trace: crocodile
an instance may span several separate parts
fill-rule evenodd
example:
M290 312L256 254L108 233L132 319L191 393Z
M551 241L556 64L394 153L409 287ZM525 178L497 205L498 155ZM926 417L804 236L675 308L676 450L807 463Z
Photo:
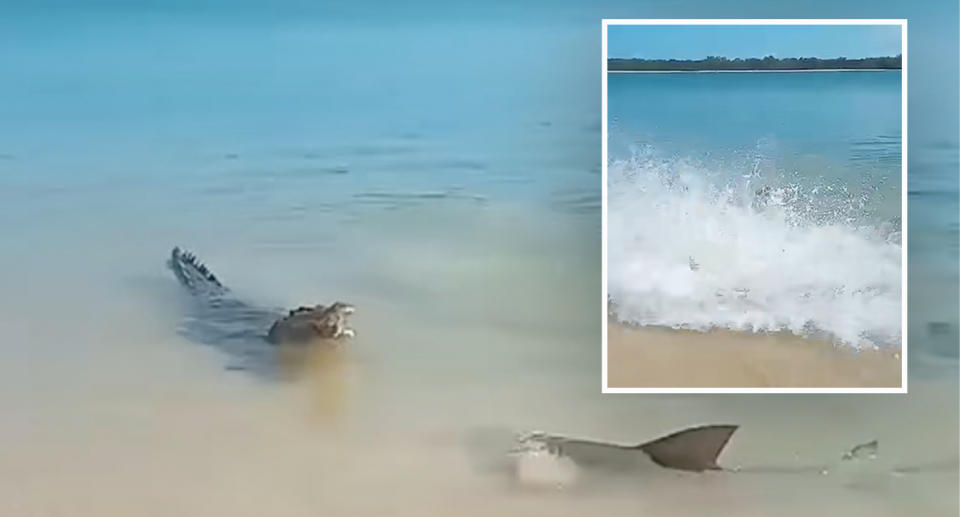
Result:
M285 312L279 309L258 305L243 299L223 284L217 276L191 252L174 246L167 263L186 295L186 308L180 331L191 340L216 347L239 360L231 369L254 369L255 365L272 362L271 346L302 346L314 344L336 344L356 335L355 331L347 326L347 317L355 312L353 304L337 301L329 305L301 306Z

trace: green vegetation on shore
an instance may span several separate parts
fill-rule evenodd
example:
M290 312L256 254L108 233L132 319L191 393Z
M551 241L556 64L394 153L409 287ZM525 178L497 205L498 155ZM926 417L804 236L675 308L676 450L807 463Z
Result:
M859 70L870 69L901 70L902 54L892 57L877 57L857 59L838 58L832 59L806 58L788 58L780 59L769 56L764 58L734 59L712 56L699 60L632 59L612 58L608 59L608 71L728 71L799 70L837 70L844 69Z

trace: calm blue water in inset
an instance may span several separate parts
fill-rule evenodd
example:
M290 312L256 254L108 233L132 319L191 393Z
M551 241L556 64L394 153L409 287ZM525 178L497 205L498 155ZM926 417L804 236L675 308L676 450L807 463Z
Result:
M900 343L901 283L902 273L899 235L902 213L901 73L897 71L861 72L771 73L670 73L610 74L608 78L611 220L610 290L622 317L636 322L707 328L789 329L802 334L816 328L854 346L865 340L882 346ZM770 189L766 199L755 195L762 188ZM691 261L701 268L692 272Z
M882 189L870 193L881 218L900 215L902 100L901 87L902 77L899 71L864 72L644 74L610 74L608 100L612 126L622 135L612 139L611 158L623 157L629 150L623 146L645 138L669 151L699 158L742 158L749 164L759 164L781 174L804 177L817 176L832 181L840 181L857 190L870 185L884 185Z

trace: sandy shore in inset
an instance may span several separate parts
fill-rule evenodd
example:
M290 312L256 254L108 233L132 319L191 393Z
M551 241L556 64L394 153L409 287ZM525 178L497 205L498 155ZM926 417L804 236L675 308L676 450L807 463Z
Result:
M828 343L808 340L786 333L758 334L720 330L707 333L685 330L638 328L610 322L608 329L608 388L761 388L876 387L897 388L902 386L902 364L899 352L867 350L859 352L838 347Z

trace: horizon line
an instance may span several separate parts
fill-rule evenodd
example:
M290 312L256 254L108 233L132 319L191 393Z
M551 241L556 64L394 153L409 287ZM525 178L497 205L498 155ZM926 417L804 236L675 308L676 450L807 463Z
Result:
M830 60L846 60L851 61L858 60L902 58L902 53L896 55L878 56L871 56L855 58L851 58L844 56L832 57L828 58L803 56L805 57L777 57L772 55L761 57L753 57L745 58L741 57L709 56L698 58L678 59L680 58L656 58L632 57L614 57L608 56L607 59L639 60L650 61L703 61L712 58L718 58L732 61L737 60L762 60L768 57L772 57L777 60L802 59L809 59L825 61Z

